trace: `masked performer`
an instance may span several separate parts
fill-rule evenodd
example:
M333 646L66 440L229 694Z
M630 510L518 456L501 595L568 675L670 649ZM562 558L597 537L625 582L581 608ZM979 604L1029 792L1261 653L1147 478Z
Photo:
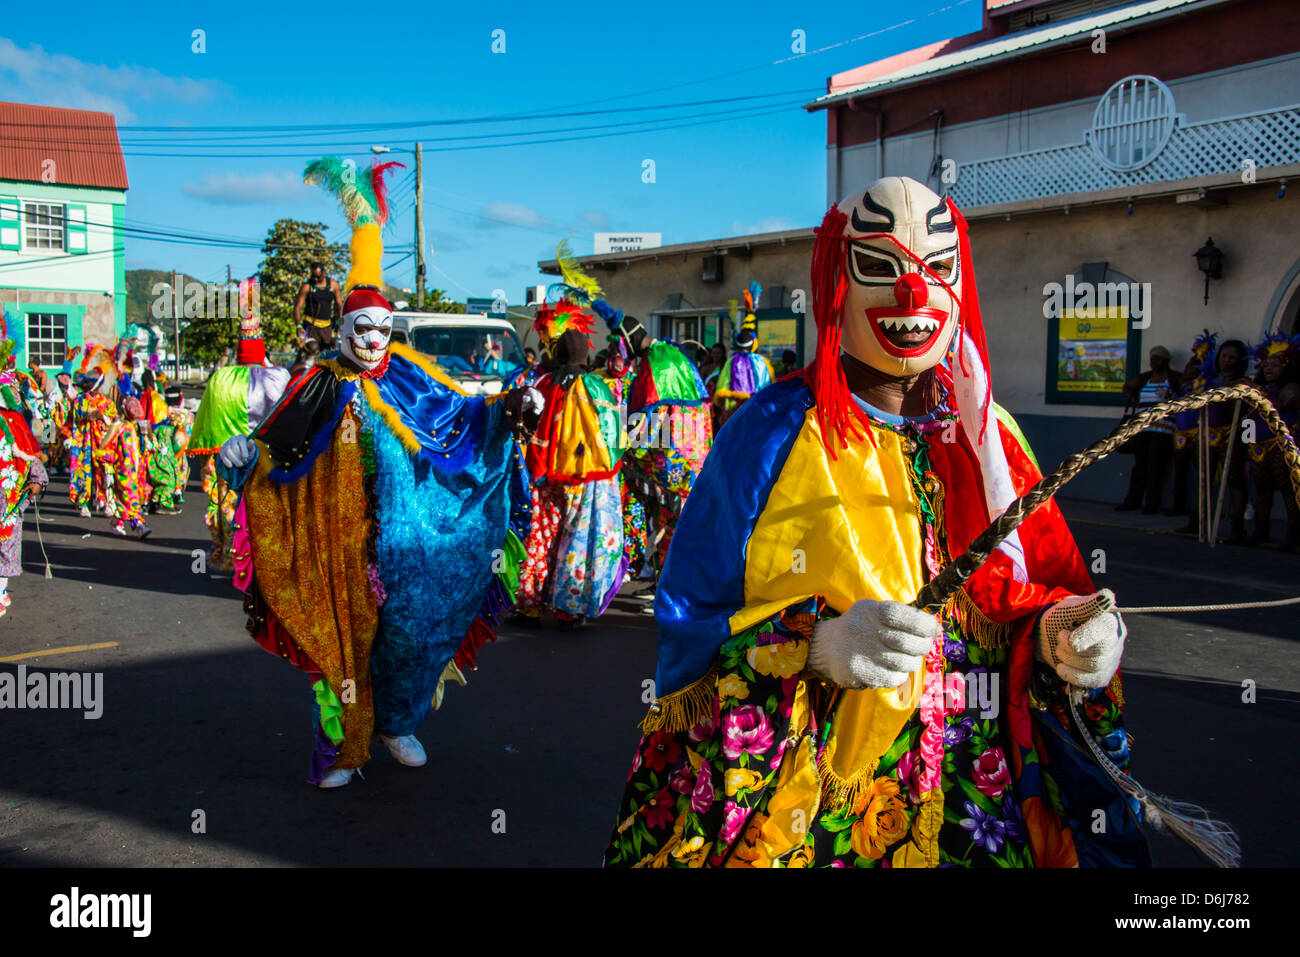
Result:
M651 337L637 319L613 308L603 297L596 279L585 274L571 255L566 242L556 252L565 283L552 285L551 290L580 304L589 304L621 339L637 365L625 402L628 431L628 449L624 457L623 474L633 493L642 498L648 519L655 526L648 549L651 567L657 572L662 566L680 511L711 447L713 433L707 393L698 370L676 343Z
M1172 461L1173 483L1173 505L1166 514L1174 516L1187 514L1188 477L1195 472L1195 460L1199 447L1198 439L1200 410L1179 412L1173 416L1174 431ZM1182 385L1177 396L1185 397L1211 388L1215 378L1215 356L1218 336L1206 329L1194 339L1191 353L1182 373Z
M955 207L912 179L889 176L831 209L817 232L811 268L819 346L813 366L749 399L721 432L682 515L660 584L658 699L647 718L605 859L608 865L693 866L1044 866L1148 861L1132 806L1097 767L1080 761L1061 710L1068 682L1084 689L1091 730L1117 765L1128 762L1117 670L1125 632L1118 614L1099 611L1085 565L1055 505L1048 502L1010 536L937 617L909 605L921 588L1039 476L1016 429L993 413L987 358L964 220ZM1105 834L1093 833L1096 808L1106 815Z
M21 398L19 378L12 368L7 368L10 359L18 347L19 323L3 316L0 320L0 371L0 406L0 617L6 613L11 604L8 588L9 579L22 574L21 550L24 512L32 498L43 493L48 481L40 446L27 421L25 404Z
M717 385L713 393L713 401L719 410L718 423L719 427L754 393L771 384L775 378L771 365L766 357L757 352L757 322L754 311L762 289L757 282L751 282L750 287L744 291L744 318L733 338L734 349L719 374Z
M1300 545L1300 509L1297 505L1289 470L1282 453L1284 438L1276 434L1258 414L1252 413L1255 441L1242 443L1249 454L1249 466L1255 489L1255 525L1249 544L1264 544L1270 540L1270 521L1275 491L1280 493L1287 518L1287 530L1281 548L1290 552ZM1300 357L1300 336L1289 336L1278 330L1265 335L1254 352L1259 368L1256 382L1280 413L1284 423L1293 430L1300 410L1300 378L1297 374L1297 361Z
M158 390L154 372L147 368L142 375L142 392L140 400L144 415L140 427L142 443L151 491L148 507L151 514L159 512L170 515L180 514L180 505L183 489L179 450L183 448L183 436L178 436L170 409L162 393Z
M569 302L539 308L534 323L544 357L535 386L544 398L546 412L528 449L527 464L532 482L532 520L516 598L521 624L540 626L540 616L547 608L555 611L561 630L572 630L584 619L600 616L621 585L626 568L619 480L622 428L621 406L606 379L600 374L584 372L591 347L592 316Z
M289 370L268 364L259 318L252 308L247 314L241 317L235 364L218 368L209 379L193 422L186 453L189 457L206 456L201 473L201 483L207 498L205 517L211 540L207 568L222 574L234 572L234 520L237 495L217 472L215 455L226 441L232 437L249 435L284 393L289 383ZM241 302L253 301L244 282L241 286Z
M470 398L419 353L391 341L392 307L380 292L381 226L388 216L381 176L390 163L358 173L334 157L309 165L306 178L338 194L353 230L339 351L324 354L294 382L253 435L230 438L220 454L241 492L236 583L244 588L255 640L307 674L315 696L316 740L309 779L325 788L343 786L368 759L372 734L377 730L392 756L403 765L422 766L427 758L414 732L441 698L444 680L462 682L482 643L493 637L495 615L510 604L527 527L527 475L513 429L528 409L541 411L536 392Z
M621 467L618 474L619 493L622 513L624 550L626 568L625 579L637 579L645 570L647 539L645 509L642 499L633 494ZM612 332L608 337L608 346L602 374L624 418L626 417L626 400L634 375L634 368L627 344L622 336Z

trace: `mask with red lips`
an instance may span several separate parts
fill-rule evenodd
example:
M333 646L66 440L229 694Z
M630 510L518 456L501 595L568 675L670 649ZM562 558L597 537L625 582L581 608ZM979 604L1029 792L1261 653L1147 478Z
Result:
M380 366L387 354L391 339L393 318L391 304L376 290L370 287L358 286L348 294L340 324L339 347L341 354L363 372L372 371Z
M956 222L945 201L919 182L906 177L886 177L841 202L837 208L848 217L845 234L847 288L843 313L841 346L843 351L878 371L894 377L914 375L941 363L958 327L962 277Z

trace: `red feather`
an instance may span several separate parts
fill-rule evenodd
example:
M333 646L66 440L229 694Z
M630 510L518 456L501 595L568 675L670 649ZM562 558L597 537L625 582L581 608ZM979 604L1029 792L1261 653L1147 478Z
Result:
M384 226L389 218L390 210L388 201L387 188L383 176L384 172L393 166L405 168L403 163L393 161L388 163L372 165L370 172L372 188L376 201L376 217L378 225Z

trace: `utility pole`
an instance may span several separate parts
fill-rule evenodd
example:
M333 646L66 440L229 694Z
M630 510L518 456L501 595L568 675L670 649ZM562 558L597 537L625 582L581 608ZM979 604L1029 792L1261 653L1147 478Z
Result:
M178 385L181 379L180 364L181 351L180 346L180 317L183 292L180 285L179 272L174 270L173 276L174 310L175 381Z
M237 341L241 311L238 302L238 297L234 295L232 289L232 274L231 265L227 263L227 278L226 295L227 307L230 312L232 339Z
M423 216L422 153L422 143L417 142L415 150L415 207L416 241L416 304L418 309L424 309L425 263L425 242Z

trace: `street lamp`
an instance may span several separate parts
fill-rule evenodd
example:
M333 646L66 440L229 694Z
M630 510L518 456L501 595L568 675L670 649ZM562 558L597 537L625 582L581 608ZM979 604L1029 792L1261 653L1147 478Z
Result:
M372 145L370 149L372 153L377 155L391 152L390 147L376 145Z
M1199 270L1205 274L1205 283L1204 304L1208 306L1208 295L1210 280L1213 279L1217 280L1222 278L1222 268L1223 254L1221 250L1214 245L1212 238L1207 238L1207 243L1197 250L1194 255Z

